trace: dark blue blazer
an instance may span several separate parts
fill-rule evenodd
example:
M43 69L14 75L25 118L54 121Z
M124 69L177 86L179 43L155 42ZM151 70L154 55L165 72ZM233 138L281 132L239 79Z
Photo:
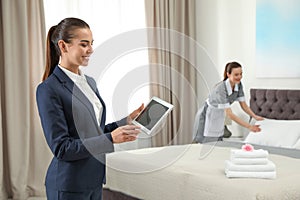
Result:
M106 125L105 124L106 109L103 101L99 94L95 80L93 78L86 76L88 83L96 94L103 106L103 112L100 127L98 126L92 104L68 76L57 66L51 75L37 87L36 98L42 126L46 140L54 156L47 171L46 180L46 186L55 190L62 191L84 191L93 189L105 183L105 153L113 152L114 149L110 132L118 127L126 124L126 118L116 122Z

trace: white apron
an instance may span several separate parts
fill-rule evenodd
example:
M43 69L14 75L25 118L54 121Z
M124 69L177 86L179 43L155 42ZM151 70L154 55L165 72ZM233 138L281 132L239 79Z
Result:
M206 114L206 116L204 134L202 134L206 137L219 137L223 136L224 132L224 127L225 113L224 109L221 108L217 108L209 104L208 100L207 102L208 106Z

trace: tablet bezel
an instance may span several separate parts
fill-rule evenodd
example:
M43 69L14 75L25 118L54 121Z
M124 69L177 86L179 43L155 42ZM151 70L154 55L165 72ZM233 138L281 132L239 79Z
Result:
M144 108L139 114L139 115L135 117L132 121L133 124L140 126L142 131L149 135L153 133L153 132L163 121L172 110L174 106L171 104L155 96L153 97L152 97L148 103ZM148 107L151 105L149 104L153 101L154 101L167 108L167 109L164 113L151 129L152 130L150 130L138 121L135 119L137 119L146 111L144 110L148 110Z

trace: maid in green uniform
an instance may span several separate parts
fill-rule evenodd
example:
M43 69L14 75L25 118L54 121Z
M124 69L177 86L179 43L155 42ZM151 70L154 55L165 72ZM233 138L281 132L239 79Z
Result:
M234 101L238 101L242 109L250 116L257 120L263 120L263 118L253 113L253 112L246 103L243 88L241 81L242 77L242 67L239 63L235 62L231 62L226 64L224 75L224 80L216 85L209 95L208 99L207 99L202 108L200 108L196 115L195 119L194 128L194 133L193 137L195 142L199 142L202 143L220 140L222 140L224 133L224 126L225 114L232 120L253 132L258 132L261 130L259 125L252 125L244 121L232 112L230 106Z

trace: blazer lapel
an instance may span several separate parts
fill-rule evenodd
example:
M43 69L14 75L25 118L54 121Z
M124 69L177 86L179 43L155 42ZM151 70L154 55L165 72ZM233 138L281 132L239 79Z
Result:
M53 72L65 88L67 88L70 92L72 96L72 98L76 98L83 104L84 104L89 111L92 116L93 120L98 128L98 124L97 121L93 107L91 103L88 99L83 93L65 73L58 67L56 67Z
M97 87L98 86L94 84L94 80L93 82L92 79L90 77L86 76L87 81L90 86L95 93L96 95L99 99L103 107L103 113L102 111L101 121L100 125L103 130L104 130L106 118L106 106L98 91Z

